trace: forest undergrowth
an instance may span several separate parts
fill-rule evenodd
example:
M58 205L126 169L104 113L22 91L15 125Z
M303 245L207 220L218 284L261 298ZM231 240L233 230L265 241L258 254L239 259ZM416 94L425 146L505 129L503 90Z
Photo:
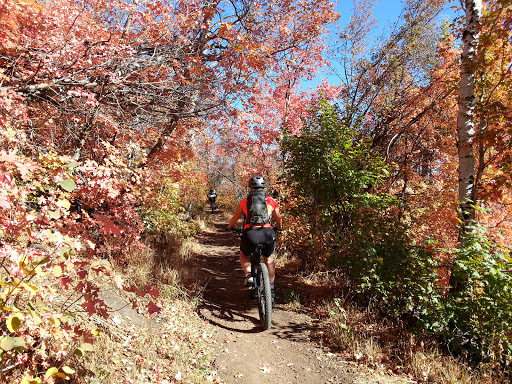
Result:
M503 379L489 374L484 370L475 369L466 361L452 354L436 339L423 336L412 330L403 322L385 315L379 309L378 302L361 306L354 294L340 285L340 275L335 272L300 272L301 261L297 258L286 255L286 250L277 255L278 272L291 271L297 275L297 288L284 293L287 310L306 311L319 321L320 326L312 336L315 341L353 364L364 366L382 373L408 375L415 383L436 383L493 384L502 383Z
M213 341L205 328L204 322L195 311L200 298L196 294L186 290L181 283L181 275L185 272L182 267L197 247L192 238L180 239L174 235L168 236L150 236L144 241L150 246L143 251L129 253L129 257L122 264L114 265L115 270L122 271L124 279L139 287L151 286L160 291L155 303L161 310L149 315L139 310L147 305L144 298L115 289L112 305L121 308L109 321L96 343L97 349L92 356L84 361L84 368L88 374L82 377L83 382L148 383L152 382L167 383L177 382L196 383L219 383L213 364L214 358L210 352ZM123 317L123 308L130 310ZM199 225L205 225L199 220Z
M171 236L150 236L145 240L152 246L143 251L128 253L130 257L121 264L114 264L115 269L122 272L123 278L140 287L151 285L161 292L157 304L163 311L147 316L133 308L124 320L121 314L103 322L92 320L101 331L92 354L80 364L84 379L90 377L100 383L123 378L124 382L142 382L139 380L170 382L183 381L188 383L221 382L215 373L214 358L210 353L213 341L205 330L205 324L194 312L201 299L199 289L192 292L183 287L182 278L187 260L199 247L194 238L182 239ZM380 310L377 302L361 305L354 294L340 284L344 276L334 271L306 271L302 269L302 260L287 253L286 246L278 247L277 255L278 273L290 273L297 277L297 287L283 293L284 306L287 310L298 311L305 310L318 320L320 325L312 337L315 342L329 349L347 361L382 373L408 375L416 383L438 383L489 384L502 383L504 379L474 367L462 358L452 354L434 338L419 334L408 328L405 322L388 317ZM112 303L118 307L144 308L149 300L111 287L120 296ZM212 224L200 219L196 223L198 228L206 229Z
M122 275L123 280L141 289L151 286L159 292L158 297L153 298L160 311L150 314L145 309L149 299L122 290L108 282L98 283L104 293L102 297L113 309L109 318L98 323L98 318L86 318L82 320L101 329L94 346L94 351L79 362L81 369L77 370L78 382L89 383L174 383L178 382L191 383L222 383L216 373L214 363L215 357L211 354L212 344L216 343L208 332L203 319L195 312L201 299L199 288L191 291L182 285L183 275L188 273L185 266L191 256L197 254L199 245L193 237L181 238L179 233L152 234L143 239L147 246L143 249L127 250L125 259L120 263L112 258L113 268ZM206 228L209 224L201 218L197 218L193 224L198 230Z
M94 384L111 383L171 383L175 382L198 383L219 383L213 364L214 358L210 352L213 341L205 328L204 321L196 314L196 307L200 299L197 294L186 290L181 283L181 276L184 272L183 265L198 246L191 237L183 237L182 234L170 232L164 235L148 234L144 240L146 247L128 247L124 250L122 260L112 257L105 260L110 265L117 278L112 280L100 274L90 279L98 291L98 297L106 305L105 316L100 313L90 314L83 310L84 298L76 292L71 293L63 288L54 285L55 299L45 303L47 312L62 313L66 319L54 318L55 328L47 330L53 337L47 339L48 349L61 349L54 357L48 356L39 368L46 372L43 380L37 378L42 374L36 370L28 370L21 364L4 367L0 373L0 378L10 383L19 382L29 384L67 382ZM64 336L58 332L57 327L62 327L63 334L70 329L82 336L89 331L93 338L85 336L84 342L70 344L64 348L58 344ZM206 223L200 218L193 224L199 228L204 227ZM131 292L121 289L122 285L129 285L135 289ZM154 294L149 296L141 292L153 289ZM24 306L26 302L19 302L18 306ZM29 380L28 375L36 376Z

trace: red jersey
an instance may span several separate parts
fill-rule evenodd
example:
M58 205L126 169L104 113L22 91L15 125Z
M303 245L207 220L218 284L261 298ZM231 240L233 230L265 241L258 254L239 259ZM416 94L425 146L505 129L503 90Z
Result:
M278 204L272 197L266 196L267 207L269 218L273 216L271 215L278 206ZM246 218L248 213L247 206L247 198L244 198L240 203L239 205L243 212L245 216ZM267 223L262 226L266 227L271 227L271 223ZM248 228L251 226L248 224L244 224L244 228Z

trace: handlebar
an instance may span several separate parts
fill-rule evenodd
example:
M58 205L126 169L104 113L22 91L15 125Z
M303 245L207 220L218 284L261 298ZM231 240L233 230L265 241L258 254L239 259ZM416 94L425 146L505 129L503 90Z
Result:
M243 230L244 229L236 228L227 228L224 230L229 231L239 234L242 234ZM277 233L282 231L282 229L280 228L273 227L274 232Z

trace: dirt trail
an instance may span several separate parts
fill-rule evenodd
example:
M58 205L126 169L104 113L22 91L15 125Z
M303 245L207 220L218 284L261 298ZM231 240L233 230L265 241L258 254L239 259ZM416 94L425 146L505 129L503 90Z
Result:
M199 234L198 239L202 247L202 253L196 257L192 274L187 280L192 281L204 288L204 302L199 308L200 315L212 325L213 337L218 347L215 356L218 375L227 383L262 384L271 383L290 384L294 383L309 384L334 383L338 384L359 383L407 383L408 379L374 374L363 368L350 365L312 342L309 337L315 326L314 320L306 314L286 309L286 302L283 298L283 293L290 289L293 282L293 276L278 275L276 282L276 300L273 313L273 327L266 331L260 328L256 303L248 298L248 292L242 289L243 274L238 262L238 252L239 240L236 235L224 231L225 222L218 222L213 229Z

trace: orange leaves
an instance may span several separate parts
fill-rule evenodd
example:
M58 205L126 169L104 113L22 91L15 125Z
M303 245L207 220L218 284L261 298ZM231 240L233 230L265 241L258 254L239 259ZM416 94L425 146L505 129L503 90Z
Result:
M231 32L232 31L234 30L234 25L228 22L223 22L219 27L216 33L218 37L222 38L231 39L234 37Z
M9 51L11 51L17 48L19 41L23 39L21 28L29 24L33 24L33 18L38 14L42 7L41 3L31 0L3 0L0 6L0 48Z
M40 17L34 17L29 27L21 25L19 46L30 53L20 58L5 56L3 67L12 66L17 71L6 85L20 94L30 94L27 109L34 120L18 126L11 136L27 138L23 146L45 147L50 146L62 153L75 154L102 159L96 143L115 139L115 145L123 146L126 137L141 142L167 138L168 111L179 120L198 117L206 112L211 116L231 111L223 107L225 101L244 92L251 92L255 83L271 72L277 73L284 69L278 64L292 56L301 55L301 69L314 68L318 60L319 35L321 28L333 18L330 2L318 0L304 8L302 3L277 0L247 4L214 2L207 8L198 1L173 4L150 2L136 6L121 2L91 1L87 7L75 9L74 3L64 0L40 4ZM130 13L130 26L123 27L110 17L117 7ZM152 130L156 136L140 134ZM14 64L15 60L22 60L23 64ZM40 51L33 47L46 47Z

